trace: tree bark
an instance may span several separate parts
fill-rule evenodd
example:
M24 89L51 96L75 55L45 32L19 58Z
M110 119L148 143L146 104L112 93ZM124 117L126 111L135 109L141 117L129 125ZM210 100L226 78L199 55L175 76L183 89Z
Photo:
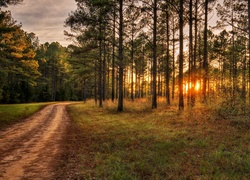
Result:
M119 43L119 88L118 105L118 111L123 111L123 67L124 69L123 64L123 0L119 0L119 6L120 4L119 11Z
M195 5L195 14L194 35L195 36L194 39L194 46L193 67L193 71L192 84L194 85L193 94L191 96L191 103L194 107L196 98L195 95L196 95L195 90L197 73L196 68L197 55L197 51L198 35L198 4L199 0L196 0Z
M116 26L115 28L116 22L115 24L116 16L116 12L114 7L113 22L113 38L112 42L113 40L112 45L112 85L111 96L112 102L114 102L115 96L115 30Z
M248 79L249 77L248 81L250 84L250 0L248 0L248 59L249 71L248 69L249 73L249 76ZM248 89L249 93L249 104L250 102L250 89Z
M157 91L156 93L157 85L156 79L157 77L157 53L156 55L157 51L156 38L157 28L156 30L157 26L157 0L154 0L153 15L153 67L152 71L153 75L153 79L152 86L153 84L152 95L152 109L157 108Z
M169 70L170 72L169 63L170 56L169 49L170 46L169 39L170 34L169 29L169 19L168 6L167 4L166 10L166 40L167 45L166 60L166 97L167 105L170 105L170 86L169 88L170 82L170 75ZM167 1L165 2L167 3Z
M173 68L172 72L173 70L172 77L172 100L174 100L175 94L175 21L173 18L173 28L172 32L173 36L172 34L173 38L173 48L172 46L173 50L173 57L172 70Z
M102 69L103 76L102 74L103 78L103 88L102 86L103 94L103 101L106 101L106 73L107 75L106 68L107 70L106 63L106 58L107 54L106 49L106 43L104 38L103 45L103 71ZM105 33L105 30L104 31Z
M204 70L203 75L203 102L206 102L207 100L207 96L206 92L207 90L208 74L208 51L207 44L208 46L207 39L207 27L208 21L207 23L208 19L208 0L205 0L205 14L204 31L204 51L203 68L203 72Z
M97 85L98 87L97 82L97 63L95 60L95 66L94 70L95 70L94 78L95 84L94 88L94 92L95 104L97 105L98 100L97 97Z
M103 71L102 62L102 40L100 37L99 44L99 66L98 75L99 73L98 81L98 85L99 101L99 107L103 107L103 84L101 83L103 83L102 79L103 81L102 74L103 74L102 69ZM102 28L100 24L99 31L99 32L101 36Z
M132 23L132 35L131 50L131 100L134 101L134 20Z
M194 63L193 48L193 17L192 13L193 5L193 1L191 0L189 2L189 69L190 67L189 74L189 79L188 84L189 88L188 90L190 95L188 99L189 101L189 105L194 106L194 100L193 102L194 94L194 86L193 82L194 72L193 61Z
M179 34L180 38L179 61L179 110L184 110L184 105L183 88L183 62L184 58L183 49L183 28L184 24L183 17L183 0L180 0L180 6L179 17L180 23L179 21L180 25Z

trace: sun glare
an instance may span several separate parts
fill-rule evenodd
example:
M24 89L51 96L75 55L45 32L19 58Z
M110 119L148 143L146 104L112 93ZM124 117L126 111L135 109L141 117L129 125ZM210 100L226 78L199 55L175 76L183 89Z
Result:
M185 92L187 93L191 84L190 82L190 84L186 83L185 88Z
M200 83L198 82L196 82L195 90L198 91L200 90Z
M186 83L184 87L185 89L186 94L190 88L191 90L192 84L193 83L188 83L190 84ZM198 82L196 82L195 89L197 91L201 90L200 89L200 83Z

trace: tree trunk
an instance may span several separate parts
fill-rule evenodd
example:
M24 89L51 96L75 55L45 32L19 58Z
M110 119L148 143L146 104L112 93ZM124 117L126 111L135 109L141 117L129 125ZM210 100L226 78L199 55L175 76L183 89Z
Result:
M194 40L194 48L193 65L193 71L192 69L193 74L192 79L192 83L194 87L193 92L191 95L191 105L194 106L195 104L195 97L196 93L195 91L197 71L196 70L197 53L198 34L198 1L200 0L196 0L195 5L195 20L194 35L195 35Z
M82 99L85 104L86 102L86 80L83 80L82 85Z
M97 97L97 85L98 87L97 82L97 63L95 60L95 73L94 77L95 75L94 80L95 82L94 91L95 104L97 105L97 100L98 102Z
M134 101L134 24L133 26L134 22L132 22L132 38L131 47L132 45L131 50L131 64L132 62L131 67L131 100Z
M169 38L170 34L169 29L169 19L168 6L167 4L166 10L166 40L167 46L166 50L167 48L166 57L166 97L167 105L170 105L170 86L169 88L170 82L170 75L169 70L170 72L169 63L170 56L169 49L170 44L169 41L170 41ZM167 1L165 2L167 3Z
M162 96L161 87L161 82L162 82L161 78L161 74L162 73L158 72L157 86L157 96Z
M111 96L112 102L114 102L115 96L115 33L116 35L115 30L116 26L115 28L116 13L115 9L114 8L114 13L113 17L114 15L113 19L114 17L113 22L113 38L112 42L113 40L112 45L112 85Z
M156 79L157 77L157 53L156 55L157 51L156 38L157 28L156 30L157 26L157 0L154 0L153 15L153 70L152 68L153 77L152 98L152 109L157 108L157 91L156 93L157 85Z
M103 71L102 69L103 73L103 88L102 86L103 92L103 101L106 101L106 53L107 55L106 50L106 43L104 39L103 46L103 52L104 50L103 55Z
M126 87L126 83L127 85L126 81L127 77L126 79L127 73L127 69L128 68L124 67L123 72L123 97L126 98L127 96Z
M243 70L242 74L243 72L242 77L242 92L241 97L243 101L244 105L246 104L246 78L247 64L246 66L247 62L247 49L245 52L245 56L243 62ZM245 110L245 106L244 107Z
M195 101L195 73L194 64L193 47L193 18L192 14L193 4L192 0L190 0L189 5L189 51L190 67L190 81L188 82L191 87L189 87L190 93L190 104L193 108Z
M107 100L111 99L110 98L110 53L107 57L107 68L108 66L107 71ZM109 45L111 44L108 44L108 50L106 51L110 52L110 48L109 50L110 46Z
M237 68L236 55L235 40L235 36L234 19L234 10L232 7L231 19L232 17L231 21L232 25L232 35L233 33L232 38L232 55L231 59L232 58L230 62L231 66L231 72L232 82L231 97L231 101L232 99L231 103L233 103L230 105L234 106L236 102L235 101L236 90L237 82Z
M249 65L248 74L249 72L248 81L249 85L250 83L250 0L248 0L248 67ZM249 105L250 103L250 89L248 89L249 93Z
M173 71L172 76L172 100L174 100L175 94L175 22L173 18L173 28L172 32L173 36L173 60L172 67Z
M100 37L99 44L99 68L98 72L99 70L98 75L99 73L98 81L98 85L99 101L99 107L103 107L103 88L102 84L103 86L102 82L103 84L102 73L103 75L102 69L103 71L102 62L102 40ZM100 24L99 30L100 36L102 31L101 25Z
M180 0L180 10L179 15L180 23L180 27L179 31L180 40L179 59L180 57L179 62L179 110L184 110L184 105L183 88L183 63L184 59L183 48L183 28L184 24L183 17L183 0Z
M207 100L207 95L206 93L207 89L208 75L208 51L207 44L208 46L207 39L207 35L208 13L208 0L205 0L205 20L204 25L205 23L204 28L204 51L203 68L204 73L203 76L203 102L206 102Z
M119 89L118 106L118 111L123 111L123 0L119 0L119 6L120 4L119 11L119 43Z
M115 88L115 99L118 99L119 89L119 68L116 72L116 79L115 83L116 81L115 85L116 83Z

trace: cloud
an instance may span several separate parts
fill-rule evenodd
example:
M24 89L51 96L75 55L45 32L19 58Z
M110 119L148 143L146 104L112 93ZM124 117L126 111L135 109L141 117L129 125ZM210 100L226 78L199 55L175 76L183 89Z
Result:
M67 45L71 42L64 40L67 38L63 35L63 31L68 29L64 27L64 22L70 12L76 10L76 2L73 0L38 0L40 1L32 0L24 0L24 3L22 5L14 6L9 6L7 9L11 11L13 17L18 23L22 23L24 30L28 32L34 32L38 36L41 43L57 41L63 45Z

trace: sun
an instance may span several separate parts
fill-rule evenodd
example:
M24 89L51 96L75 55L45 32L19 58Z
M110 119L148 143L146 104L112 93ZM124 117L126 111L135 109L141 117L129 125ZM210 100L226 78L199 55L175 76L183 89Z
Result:
M187 93L190 88L191 90L192 85L191 81L188 85L188 83L185 84L184 89L186 93ZM195 91L199 91L201 87L199 82L196 82L195 89Z
M200 83L198 82L196 82L195 90L198 91L200 90Z

